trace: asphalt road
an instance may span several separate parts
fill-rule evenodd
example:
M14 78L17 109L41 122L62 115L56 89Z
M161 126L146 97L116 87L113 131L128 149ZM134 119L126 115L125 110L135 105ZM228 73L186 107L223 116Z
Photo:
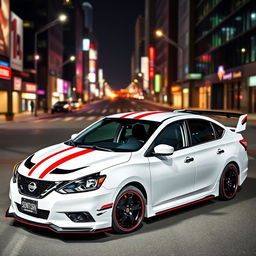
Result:
M179 255L183 256L190 255L202 256L211 255L256 255L256 161L256 144L255 140L256 130L256 123L249 123L248 128L244 135L249 142L249 175L241 190L233 200L225 202L215 199L146 220L142 228L136 232L126 235L118 235L111 232L102 234L84 235L59 235L43 229L30 227L4 218L5 212L9 205L8 193L9 181L12 174L12 165L33 152L43 147L66 140L73 134L105 115L118 112L150 110L166 110L165 106L161 108L143 101L119 99L115 101L104 101L95 103L80 111L69 114L63 114L40 118L27 122L18 122L10 124L0 124L0 255L8 256L53 255L57 256L72 255L151 255ZM222 121L231 125L235 125L234 121Z

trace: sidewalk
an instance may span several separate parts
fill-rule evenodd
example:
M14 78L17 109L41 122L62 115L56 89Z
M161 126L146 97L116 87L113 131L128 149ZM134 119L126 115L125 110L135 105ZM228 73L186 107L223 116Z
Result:
M8 123L18 122L23 121L28 121L33 120L44 117L50 115L49 113L45 113L41 110L40 109L37 113L37 116L32 115L31 112L27 111L27 112L18 113L14 115L14 120L12 121L8 121ZM0 116L0 123L7 123L7 121L5 119L5 115L3 114L1 115Z

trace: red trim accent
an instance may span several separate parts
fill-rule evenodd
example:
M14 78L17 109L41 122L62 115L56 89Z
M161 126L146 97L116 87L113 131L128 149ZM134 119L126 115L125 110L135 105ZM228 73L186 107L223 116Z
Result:
M239 140L240 144L244 147L245 151L247 151L247 142L249 142L245 139L241 139L243 140Z
M61 159L60 159L51 165L43 171L39 177L41 179L43 178L50 172L55 168L60 165L63 164L63 163L80 156L91 152L95 150L92 149L84 149L86 150L82 150L78 152L71 154Z
M247 121L247 114L243 119L241 123L242 123L243 126Z
M140 119L146 116L147 116L160 113L164 113L167 111L156 111L152 112L139 115L133 118L136 119Z
M126 114L120 117L120 118L124 118L131 115L138 113L139 112L133 112Z
M87 233L91 234L92 233L97 233L106 232L112 230L112 228L103 229L101 230L97 230L89 232L81 232L77 231L77 232L75 231L71 232L70 230L69 232L63 231L58 231L48 226L44 226L36 224L34 224L27 222L17 219L14 217L6 217L4 218L13 219L24 224L40 228L43 228L48 229L56 233L79 233L83 234Z
M31 175L34 171L36 168L49 159L61 153L69 150L74 148L73 146L68 148L67 148L63 150L56 152L43 159L39 162L32 168L28 174L30 177Z
M166 210L159 212L156 213L156 215L158 215L168 212L173 211L177 209L178 209L191 205L204 201L215 198L215 196L210 196L205 198L204 198L190 203L179 206Z
M113 205L113 203L108 204L104 205L99 209L102 210L107 208L111 208Z

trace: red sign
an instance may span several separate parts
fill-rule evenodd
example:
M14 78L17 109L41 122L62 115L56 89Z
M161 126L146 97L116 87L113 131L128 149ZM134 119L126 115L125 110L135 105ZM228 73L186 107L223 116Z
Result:
M0 66L0 78L6 79L10 80L11 78L11 68L2 66Z
M18 77L14 77L13 81L14 89L14 90L19 91L21 91L22 87L22 79Z
M155 71L154 63L155 57L155 47L151 47L153 46L149 47L149 54L148 52L149 58L149 77L150 79L154 79Z
M171 93L173 94L177 94L181 93L181 86L179 85L175 85L171 87Z
M25 83L25 90L26 92L35 93L37 90L37 85L32 83Z

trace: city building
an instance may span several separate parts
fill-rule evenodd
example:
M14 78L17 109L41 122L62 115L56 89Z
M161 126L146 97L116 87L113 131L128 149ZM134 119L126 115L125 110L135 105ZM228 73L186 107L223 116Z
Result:
M195 41L194 39L195 52L194 61L196 73L202 74L202 79L194 82L192 92L192 98L191 107L210 107L213 109L219 109L240 111L247 112L256 112L256 4L255 0L232 0L228 1L222 0L204 0L202 1L194 1L195 9Z
M46 110L50 108L57 100L61 100L65 98L68 92L67 88L64 90L64 83L62 79L63 49L62 25L58 21L58 17L62 11L62 0L39 0L35 1L27 0L11 0L10 2L11 10L23 20L23 39L24 37L23 57L24 61L23 70L12 69L15 76L12 83L15 87L12 99L13 103L13 110L16 112L31 110L31 102L34 102L36 109L41 108ZM35 65L35 56L37 59L37 65ZM22 87L16 85L21 83ZM37 31L37 38L35 36Z

